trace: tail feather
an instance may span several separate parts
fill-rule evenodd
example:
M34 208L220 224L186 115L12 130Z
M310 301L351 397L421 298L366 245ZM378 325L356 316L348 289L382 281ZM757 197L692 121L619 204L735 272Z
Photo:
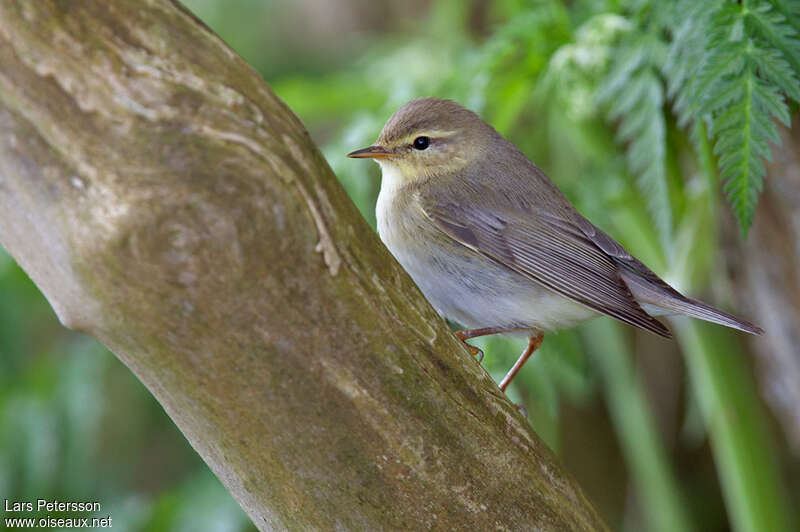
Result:
M666 313L675 313L682 314L736 329L752 334L759 335L765 333L763 329L747 321L698 300L687 298L659 279L660 283L656 284L634 272L621 269L620 273L634 296L649 313L652 307Z
M658 304L659 307L669 310L743 331L751 334L760 335L764 333L763 329L745 320L726 312L713 307L701 301L689 298L684 298L680 300L676 298L664 298Z

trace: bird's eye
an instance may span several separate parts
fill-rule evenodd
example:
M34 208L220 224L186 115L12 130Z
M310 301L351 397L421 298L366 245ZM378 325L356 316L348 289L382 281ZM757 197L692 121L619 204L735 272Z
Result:
M426 136L421 136L416 138L413 142L414 149L419 150L423 150L427 149L430 143L430 138Z

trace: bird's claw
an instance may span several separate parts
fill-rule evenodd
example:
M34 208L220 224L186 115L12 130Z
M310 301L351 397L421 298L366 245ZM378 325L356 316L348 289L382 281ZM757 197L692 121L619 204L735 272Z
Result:
M470 345L465 343L465 344L473 356L478 356L478 362L481 364L484 358L484 352L480 348Z
M469 330L461 330L459 331L455 331L454 335L460 340L461 340L473 356L478 356L478 362L482 363L484 356L484 352L479 348L467 343L466 340L474 337L472 333L475 331Z

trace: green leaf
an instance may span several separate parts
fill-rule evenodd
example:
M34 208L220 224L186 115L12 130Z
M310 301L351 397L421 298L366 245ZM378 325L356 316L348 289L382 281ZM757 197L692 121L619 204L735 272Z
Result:
M666 126L663 112L664 90L654 67L660 43L653 40L649 35L633 34L619 44L614 51L615 60L601 85L596 92L596 100L607 107L606 114L608 121L618 121L617 140L626 146L626 157L628 168L637 178L637 185L647 199L648 209L657 227L662 244L667 250L671 244L673 219L666 174Z
M797 76L787 61L785 61L781 52L773 48L769 48L763 47L755 42L749 54L758 69L760 76L773 84L787 95L796 101L800 101L800 83ZM787 126L789 125L788 121L782 119Z
M776 10L782 14L786 18L788 23L797 31L800 32L800 6L796 0L772 0L772 3Z
M776 95L755 74L752 68L747 68L743 77L744 91L741 101L733 105L721 116L722 122L713 124L712 134L719 135L713 151L719 156L721 175L725 181L724 189L740 224L740 228L745 236L751 224L759 194L762 189L765 170L762 159L770 153L766 138L776 138L775 126L770 120L768 99Z
M749 9L744 10L745 17L744 21L749 34L759 37L776 48L788 62L795 71L800 71L800 40L798 40L798 32L791 26L780 12L774 10L770 4L762 0L754 2L755 6Z
M770 143L780 143L775 119L789 126L791 118L787 98L800 101L800 44L796 25L800 2L794 1L768 2L764 0L751 0L747 2L707 2L704 9L694 8L687 2L679 2L671 32L673 40L663 71L668 79L669 94L674 95L674 107L682 127L701 117L710 117L710 129L727 196L745 234L752 221L765 173L763 160L771 157ZM690 22L684 20L683 8L694 19Z

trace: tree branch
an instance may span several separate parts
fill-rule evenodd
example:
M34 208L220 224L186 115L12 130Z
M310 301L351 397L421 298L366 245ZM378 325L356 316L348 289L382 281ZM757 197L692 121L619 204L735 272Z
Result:
M582 493L483 370L451 334L357 212L297 118L238 56L179 5L164 0L0 2L0 241L41 288L65 326L85 331L107 345L144 383L260 529L425 529L595 529L605 527Z

